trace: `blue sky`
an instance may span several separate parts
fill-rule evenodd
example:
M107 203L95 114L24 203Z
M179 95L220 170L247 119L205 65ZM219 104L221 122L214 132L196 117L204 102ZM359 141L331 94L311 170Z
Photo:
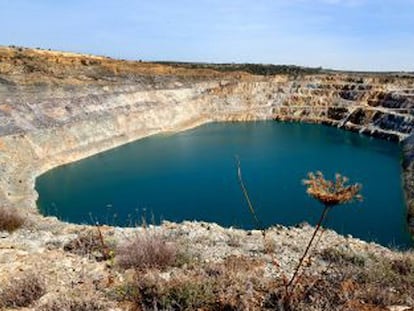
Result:
M0 0L0 45L18 45L97 54L129 59L220 62L243 62L289 64L353 70L401 70L414 71L414 0L219 0L21 0Z

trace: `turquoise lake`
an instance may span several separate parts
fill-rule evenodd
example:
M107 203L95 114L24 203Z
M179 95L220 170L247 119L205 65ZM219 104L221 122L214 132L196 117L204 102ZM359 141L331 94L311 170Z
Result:
M192 220L215 222L221 225L249 229L255 227L238 182L235 155L240 158L243 176L258 217L265 226L280 224L295 225L304 222L315 224L323 207L307 195L301 181L307 176L307 172L319 170L331 179L338 172L363 185L364 202L336 206L329 215L327 226L341 233L389 246L408 248L411 242L406 223L406 210L402 188L400 158L400 148L398 144L372 138L330 127L318 125L265 121L240 123L213 123L180 133L157 135L140 140L77 162L53 169L37 178L36 189L39 193L38 206L44 215L53 215L63 220L76 223L95 223L130 226L145 220L150 223L158 223L163 220L175 221Z

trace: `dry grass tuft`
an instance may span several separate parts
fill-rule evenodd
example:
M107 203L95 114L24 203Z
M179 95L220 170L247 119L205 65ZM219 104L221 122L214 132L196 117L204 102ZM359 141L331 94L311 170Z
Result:
M160 269L164 269L175 264L177 257L177 250L175 245L166 241L160 234L145 231L144 233L138 234L131 240L119 246L116 251L116 262L118 266L124 269L134 268L139 270L155 268Z
M267 261L241 256L231 256L221 262L213 263L202 263L198 265L180 269L175 269L169 274L155 270L145 271L136 269L134 280L119 287L114 298L121 302L126 303L135 310L274 310L294 311L321 310L343 311L348 310L384 311L391 305L414 306L414 256L410 254L391 259L374 257L360 258L358 254L345 250L336 250L332 248L322 252L320 256L330 262L328 270L316 275L307 273L301 274L300 279L290 293L289 305L286 304L285 280L267 275Z
M214 289L213 281L202 277L199 275L185 275L178 277L174 277L168 280L163 279L154 275L147 275L137 279L134 285L135 295L131 296L133 304L138 308L145 310L194 310L210 308L214 305L215 301Z
M359 193L362 187L361 185L357 183L352 185L345 185L349 182L348 178L338 174L335 175L335 180L333 181L325 179L323 174L319 171L315 173L308 173L308 179L303 180L303 184L307 186L307 193L312 197L316 199L322 203L326 206L332 206L351 202L354 200L362 200L362 197Z
M137 271L135 281L126 285L118 291L123 296L119 299L130 301L138 310L250 310L259 310L264 300L265 292L269 287L269 280L263 278L265 266L263 262L245 257L230 256L223 262L203 265L189 269L184 269L174 272L174 274L167 278L160 276L159 272L154 270L146 273Z
M357 281L361 284L363 288L359 294L366 301L380 306L395 305L414 305L414 255L407 253L399 256L399 258L390 259L386 258L376 258L372 264L365 269L359 269L353 273Z
M334 247L324 249L320 252L320 256L323 260L339 265L354 265L362 267L366 264L366 258L360 255L350 251L346 251L335 247Z
M64 245L64 250L81 256L86 256L95 259L99 261L109 259L109 255L110 251L107 245L103 240L102 236L98 230L88 230L81 233L73 240Z
M47 302L39 306L35 311L105 311L111 309L111 304L103 297L96 295L86 294L88 293L74 293L70 295L62 294L54 299Z
M331 270L328 274L321 276L314 287L308 293L314 297L326 293L334 293L334 296L329 299L330 309L336 310L346 306L348 301L357 301L361 302L367 306L371 306L372 310L383 309L391 305L414 305L414 259L413 254L401 254L397 258L375 257L367 259L362 259L359 255L349 252L328 249L321 253L321 257L331 262L332 266Z
M12 232L16 230L22 226L25 222L25 218L21 215L19 211L13 208L2 206L0 208L0 231L5 231Z
M27 307L44 295L46 291L46 288L43 280L39 277L37 273L31 272L27 272L22 274L22 275L11 280L6 284L0 293L0 308L8 308Z

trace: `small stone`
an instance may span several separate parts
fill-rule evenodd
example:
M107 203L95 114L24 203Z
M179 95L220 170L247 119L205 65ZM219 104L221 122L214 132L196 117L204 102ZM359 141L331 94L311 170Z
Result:
M412 307L406 306L401 306L395 305L393 306L389 306L386 308L390 311L409 311L414 310Z
M10 236L10 233L6 231L0 231L0 238L6 238Z

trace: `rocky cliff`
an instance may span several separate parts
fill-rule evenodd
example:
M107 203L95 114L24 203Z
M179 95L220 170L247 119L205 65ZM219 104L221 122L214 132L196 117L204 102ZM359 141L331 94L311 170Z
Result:
M80 159L151 134L167 131L176 131L214 121L240 121L268 119L322 123L386 139L402 141L414 133L414 77L388 74L319 73L315 74L302 73L259 76L240 71L222 72L208 68L196 69L159 64L114 60L109 58L67 53L17 48L0 48L0 199L7 204L35 209L36 194L34 188L34 180L37 175L56 166ZM407 152L405 176L407 197L413 214L412 154Z
M407 207L407 219L408 225L412 234L414 235L414 134L407 139L403 143L403 163L402 161L403 166L404 174L403 172L405 194Z

